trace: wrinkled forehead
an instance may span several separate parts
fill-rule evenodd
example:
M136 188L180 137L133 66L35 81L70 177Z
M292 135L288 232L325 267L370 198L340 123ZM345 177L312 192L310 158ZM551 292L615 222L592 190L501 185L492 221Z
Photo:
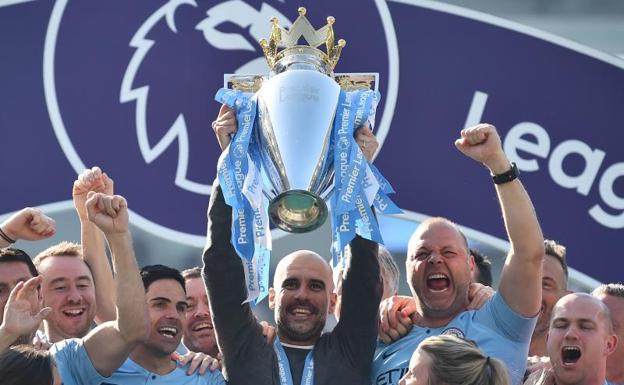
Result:
M275 272L274 286L279 287L284 280L292 278L303 279L314 279L323 281L329 287L333 287L332 272L330 265L316 253L298 252L287 256L279 262Z
M408 246L408 254L415 252L418 248L425 247L436 247L434 248L451 247L465 249L467 252L467 244L465 239L455 225L445 220L433 220L424 222L420 224L410 238Z
M207 296L207 291L203 279L199 278L191 278L185 280L186 292L187 297L194 297L199 298L203 296Z
M39 272L43 277L45 281L55 280L61 278L72 280L82 278L86 278L93 280L92 274L87 264L80 257L70 256L54 256L45 258L38 267Z
M552 319L565 319L573 322L579 320L590 320L596 322L605 321L605 317L608 316L602 303L597 298L584 294L570 294L561 298L556 304L553 310Z
M0 284L13 284L19 280L32 278L32 275L28 266L24 262L16 261L11 261L7 262L0 262Z

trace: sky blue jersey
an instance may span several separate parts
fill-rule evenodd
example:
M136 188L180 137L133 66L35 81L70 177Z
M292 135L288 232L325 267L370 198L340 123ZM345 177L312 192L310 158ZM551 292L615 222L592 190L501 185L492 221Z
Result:
M380 342L375 353L371 374L371 384L376 385L397 385L400 379L408 370L410 358L420 343L427 337L444 334L451 334L475 341L485 354L503 361L507 366L513 385L521 384L525 370L530 340L536 321L537 317L528 318L517 314L507 305L502 296L497 293L481 309L462 312L444 327L436 328L427 328L414 326L408 334L399 340L389 345Z
M140 385L151 384L156 385L160 384L183 385L225 385L225 381L220 371L208 372L204 375L195 374L188 376L185 368L178 367L167 375L159 375L146 370L128 358L118 370L109 377L104 377L99 374L91 362L81 339L68 339L55 344L50 349L55 361L64 385Z

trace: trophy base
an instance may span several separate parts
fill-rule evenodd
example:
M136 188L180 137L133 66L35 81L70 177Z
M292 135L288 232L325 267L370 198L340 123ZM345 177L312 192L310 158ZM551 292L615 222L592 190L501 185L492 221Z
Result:
M315 194L305 190L290 190L280 194L272 200L269 206L269 214L273 223L282 230L294 233L302 233L311 231L321 226L326 220L328 213L327 205L324 200Z

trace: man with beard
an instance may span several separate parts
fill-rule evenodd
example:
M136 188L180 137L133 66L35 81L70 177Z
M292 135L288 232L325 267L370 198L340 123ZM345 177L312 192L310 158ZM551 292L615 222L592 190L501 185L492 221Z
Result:
M127 357L130 351L138 341L145 337L147 318L145 307L145 298L128 230L128 215L125 200L119 196L108 196L92 193L87 203L89 219L104 232L111 248L114 269L117 275L116 290L126 295L117 297L118 316L116 321L103 324L81 339L67 339L53 345L50 350L63 382L68 385L97 383L92 381L97 377L107 377L117 369ZM23 284L21 283L12 291L7 308L12 314L6 315L11 325L4 325L3 330L13 337L26 334L37 327L39 322L51 308L39 309L40 305L37 287L45 278L35 277Z
M34 258L34 263L43 278L41 292L45 306L51 307L52 311L44 322L44 330L49 342L53 343L70 338L80 338L86 336L91 328L96 312L96 304L94 280L90 268L82 258L81 245L64 241L41 252Z
M97 167L85 170L78 176L73 185L72 192L73 201L81 226L81 244L62 242L39 253L34 260L35 265L43 277L42 294L45 305L52 308L52 312L44 322L45 337L48 342L54 343L67 338L80 338L85 336L94 324L94 320L98 324L115 319L115 293L112 273L105 251L104 236L97 226L89 220L85 204L89 193L94 192L112 196L113 192L113 181Z
M617 385L624 385L624 284L620 283L608 283L600 286L593 291L592 295L598 298L606 305L610 312L615 334L617 335L618 343L615 350L607 359L607 378L610 384Z
M131 266L128 255L133 255L128 228L128 210L123 198L90 193L102 201L95 203L91 197L87 205L89 209L89 217L105 233L114 257L115 283L117 295L119 331L123 332L122 321L128 322L132 320L133 335L118 340L117 329L107 328L108 322L89 333L83 340L72 339L53 345L52 351L59 365L59 370L65 384L140 384L151 383L195 385L224 385L223 376L217 371L203 375L198 372L188 375L186 369L179 366L171 356L183 337L183 322L187 305L184 281L179 271L162 265L145 266L139 273L133 257ZM119 261L115 262L115 254L123 255L125 264L120 266ZM110 340L102 338L103 330L110 334ZM103 362L103 352L109 355Z
M546 356L546 338L548 333L550 322L552 309L559 299L568 293L567 291L568 269L566 261L566 248L553 240L544 240L545 254L542 264L542 301L541 310L531 340L529 351L529 356Z
M511 165L503 151L499 135L491 124L481 124L461 131L461 138L455 142L456 147L467 156L485 165L493 177L511 247L502 274L498 293L478 310L467 311L469 300L468 293L475 262L470 256L467 240L457 225L445 218L431 218L422 222L409 241L406 267L408 282L416 301L419 323L403 338L389 345L380 344L373 363L372 383L376 385L387 384L395 385L407 370L410 357L420 342L431 335L454 334L475 341L483 352L506 363L514 384L519 384L524 374L530 338L540 306L542 257L544 253L543 238L538 221L529 197L519 180L516 165Z
M585 293L574 293L562 297L554 307L547 340L547 350L552 367L546 370L534 372L524 384L555 385L608 385L606 378L608 357L614 352L618 341L615 334L607 306L598 299Z
M219 353L211 317L210 306L204 282L201 275L201 269L197 267L182 271L182 275L185 281L187 306L184 333L182 341L187 350L204 353L212 357L217 358Z
M232 210L225 202L220 186L215 181L208 210L208 238L203 258L204 264L203 272L210 301L217 338L223 358L224 373L230 385L300 384L331 385L359 385L367 383L377 334L377 313L382 290L377 252L377 244L357 236L350 244L353 257L342 287L343 298L340 321L332 332L321 335L328 314L333 311L336 301L333 285L331 267L322 257L312 251L300 250L287 255L277 265L272 286L269 290L269 307L273 309L277 328L277 336L274 343L267 342L249 304L243 303L247 294L242 263L231 243ZM231 110L223 106L213 126L222 150L227 147L236 128L235 116ZM378 145L370 129L365 127L356 131L356 140L369 160Z

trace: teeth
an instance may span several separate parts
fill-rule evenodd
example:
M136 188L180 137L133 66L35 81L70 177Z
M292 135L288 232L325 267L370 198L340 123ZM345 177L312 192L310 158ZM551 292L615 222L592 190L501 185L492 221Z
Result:
M194 331L198 331L207 328L211 328L213 327L212 324L211 324L207 322L202 322L197 324L193 327L193 328Z
M70 310L64 310L63 312L66 314L74 316L82 314L84 310L82 309L74 309Z
M303 314L307 315L312 313L308 310L310 309L302 308L296 308L292 311L296 314Z
M567 346L562 349L565 351L580 351L580 348L579 348L575 346Z
M446 279L447 277L443 274L432 274L428 276L428 279Z
M163 327L159 329L159 333L167 337L172 338L177 334L177 329L173 327Z

